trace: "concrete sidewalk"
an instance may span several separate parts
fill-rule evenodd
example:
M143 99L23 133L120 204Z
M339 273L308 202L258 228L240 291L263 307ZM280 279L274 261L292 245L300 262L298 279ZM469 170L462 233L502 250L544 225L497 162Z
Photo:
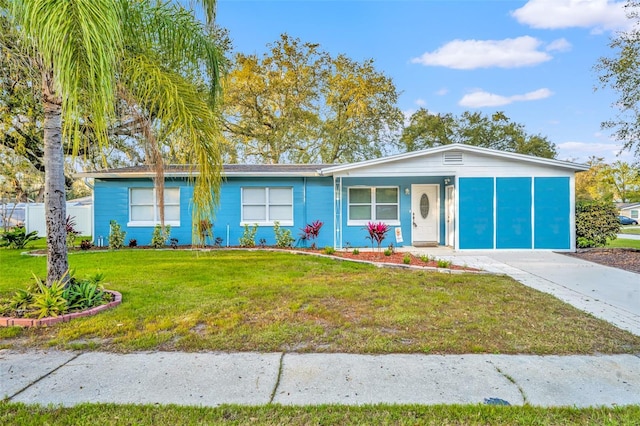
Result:
M252 405L274 403L286 405L405 403L432 404L478 404L495 402L516 405L588 407L640 404L640 357L632 355L590 356L430 355L287 354L279 353L200 353L154 352L123 354L92 352L83 353L50 351L19 352L0 350L0 394L9 401L70 406L86 402L103 403L170 404L212 406L229 403Z

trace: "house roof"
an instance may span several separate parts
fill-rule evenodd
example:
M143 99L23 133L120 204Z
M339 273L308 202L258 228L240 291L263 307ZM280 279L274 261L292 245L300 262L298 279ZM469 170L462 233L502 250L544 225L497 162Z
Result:
M457 143L394 155L355 163L337 165L324 168L320 171L324 175L331 175L337 172L342 172L377 165L425 156L429 156L440 153L451 151L459 151L468 152L508 159L528 163L538 164L556 168L561 168L576 171L584 171L589 169L590 167L586 165L552 159L514 153Z
M290 177L319 176L319 170L334 165L310 164L229 164L223 166L223 173L225 176L244 177L265 176L280 177ZM148 166L135 166L133 167L128 167L100 170L101 171L77 173L77 176L91 178L151 178L155 176L155 171ZM185 177L197 175L197 169L191 166L177 165L169 165L165 167L164 173L165 177Z
M422 150L409 152L360 162L344 164L228 164L223 166L223 174L228 177L257 177L261 176L284 177L297 177L330 176L336 173L408 159L430 156L449 151L461 151L502 158L525 163L543 165L548 167L566 169L574 171L584 171L590 169L587 165L508 152L462 144L450 144ZM78 173L78 177L99 178L151 178L155 176L155 172L148 166L134 166L121 168L107 169L99 171ZM197 169L192 166L176 165L167 165L164 171L165 177L186 177L197 175Z

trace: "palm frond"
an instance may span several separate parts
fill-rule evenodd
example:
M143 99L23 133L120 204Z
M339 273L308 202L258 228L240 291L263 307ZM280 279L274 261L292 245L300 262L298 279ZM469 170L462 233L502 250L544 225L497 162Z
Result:
M107 122L112 113L114 102L114 76L122 42L121 30L122 2L118 0L15 0L10 3L11 14L33 48L35 54L42 58L43 67L52 71L55 94L60 97L62 105L65 136L73 138L75 151L78 147L80 119L83 110L92 112L91 119L100 143L107 144Z

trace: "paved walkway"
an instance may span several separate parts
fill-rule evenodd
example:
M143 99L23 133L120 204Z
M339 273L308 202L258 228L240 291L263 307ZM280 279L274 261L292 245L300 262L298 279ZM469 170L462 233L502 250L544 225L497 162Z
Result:
M640 355L574 356L476 355L408 355L304 354L262 353L192 353L162 352L123 354L95 352L23 352L0 350L0 397L16 402L73 405L85 402L150 403L213 406L228 403L256 405L274 403L286 405L396 403L457 404L507 403L512 405L559 406L606 406L640 404ZM524 284L546 292L640 336L640 275L602 266L560 254L548 252L475 252L454 253L451 249L410 249L492 272L508 274Z
M418 355L285 354L279 353L194 353L162 352L123 354L94 352L82 353L49 351L23 353L1 350L0 355L0 394L9 401L70 406L85 402L102 403L170 404L212 406L228 403L251 405L274 403L288 405L403 403L432 404L466 404L507 403L511 405L558 406L607 406L640 404L640 356L628 355L600 356Z

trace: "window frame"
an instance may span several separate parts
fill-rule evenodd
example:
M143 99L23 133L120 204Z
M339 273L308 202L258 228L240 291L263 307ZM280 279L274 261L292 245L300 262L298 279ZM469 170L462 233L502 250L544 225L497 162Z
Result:
M129 215L127 225L129 227L154 227L160 224L159 208L156 191L155 187L128 187L128 205ZM181 214L181 187L164 187L165 197L165 225L169 225L173 227L179 227L181 222L180 220ZM153 220L132 220L132 206L153 206ZM144 190L151 191L152 195L152 203L141 203L133 204L133 199L132 194L134 190ZM178 206L178 220L166 220L166 208L170 206ZM177 202L173 203L167 203L166 198L166 191L177 191Z
M347 188L347 226L360 226L365 225L370 222L382 222L391 226L400 226L400 203L401 199L399 186L387 185L389 186L351 186ZM371 192L371 203L351 203L351 189L369 189ZM377 202L376 197L376 191L379 189L396 189L396 203ZM363 206L364 205L370 205L370 219L351 219L351 205ZM397 219L393 220L377 218L376 209L377 206L391 206L396 205L396 215Z
M241 186L240 203L240 226L250 225L251 226L255 225L262 226L274 226L275 222L278 222L280 226L294 226L294 190L293 186ZM260 221L252 220L245 220L244 215L245 206L264 206L265 216L265 220ZM270 216L270 208L276 206L290 206L291 218L290 220L273 220ZM244 196L246 189L261 189L265 191L264 196L264 203L245 203ZM290 203L285 204L281 203L272 203L270 199L270 190L281 190L286 188L290 193Z

